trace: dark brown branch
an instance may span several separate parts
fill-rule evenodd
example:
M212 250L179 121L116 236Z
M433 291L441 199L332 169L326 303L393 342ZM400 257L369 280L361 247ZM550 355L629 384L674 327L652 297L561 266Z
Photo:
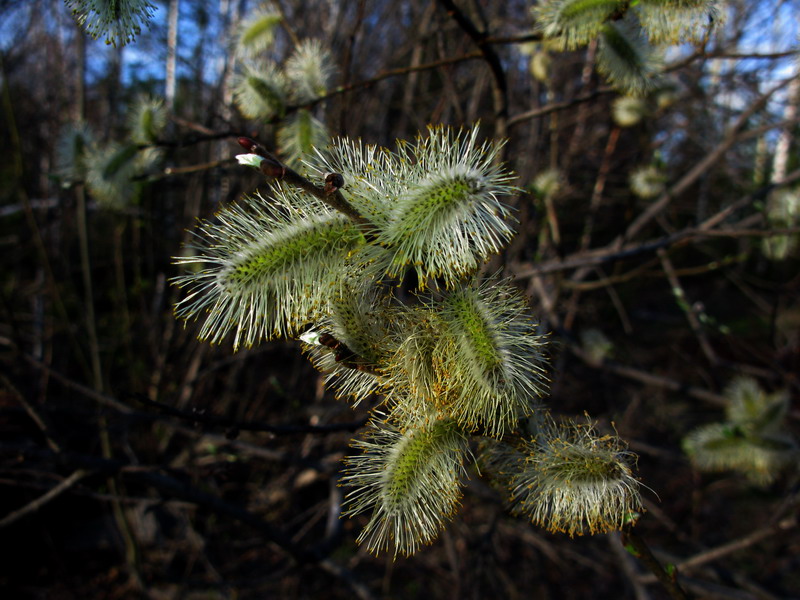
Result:
M334 357L336 362L348 368L361 371L375 375L379 375L379 370L374 364L370 364L339 340L327 333L322 333L319 338L319 343L331 349L334 353Z
M324 202L334 209L348 216L355 222L366 229L372 229L370 222L348 203L339 190L343 182L342 176L335 173L333 178L326 177L325 187L319 187L284 164L276 157L250 138L241 136L237 140L239 144L250 152L263 158L260 164L260 171L266 176L300 188L304 191Z
M652 374L635 368L605 360L599 362L592 360L586 352L574 345L570 345L570 351L590 366L610 372L622 377L640 382L644 384L666 389L700 399L720 407L724 407L728 404L727 400L722 396L701 388L695 387L674 379Z
M479 51L475 51L460 56L443 59L422 64L383 70L372 78L340 86L313 100L303 105L289 106L285 108L286 115L301 109L309 109L333 97L362 88L369 87L385 79L417 72L436 69L441 67L471 60L479 59L484 55ZM279 117L274 117L268 122L273 123L279 121Z
M678 303L681 304L689 324L697 339L703 353L712 365L719 365L719 360L700 321L700 317L694 303L690 302L666 250L662 248L657 251L663 270L666 275Z
M254 528L268 541L276 545L300 564L314 562L319 559L293 543L289 536L246 509L229 503L216 496L203 491L184 481L180 481L168 475L137 465L133 465L124 460L103 458L71 452L54 453L43 448L27 447L14 447L3 443L0 450L12 452L28 461L48 461L77 471L92 470L105 475L122 474L126 480L132 480L153 487L163 494L184 500L211 510L216 513L236 519Z
M24 409L28 415L42 432L48 445L53 451L57 452L61 450L60 446L54 439L51 426L46 417L40 414L38 410L29 402L5 376L0 375L0 383Z
M798 526L798 515L792 515L753 532L745 536L714 548L706 550L680 562L675 566L683 571L714 561L734 552L745 549L766 539L771 538L776 534L794 529ZM655 575L648 575L640 578L642 583L649 583L655 580Z
M142 394L131 394L130 397L145 406L157 409L161 414L176 417L187 422L208 425L215 428L228 430L226 437L233 437L240 431L264 432L283 435L293 434L324 433L330 433L342 431L354 432L367 424L367 417L352 422L321 425L274 425L266 423L249 421L241 421L220 416L206 414L205 412L181 410L167 404L152 400Z
M469 36L479 49L488 65L493 77L493 102L495 114L495 127L494 138L499 139L505 139L507 134L508 116L508 88L505 73L499 57L489 41L488 33L479 31L469 17L457 6L453 0L439 0L440 4L464 32Z
M258 532L265 540L278 548L298 565L313 565L333 575L348 585L359 598L367 599L372 597L366 587L355 579L351 571L329 559L324 546L307 548L297 545L285 531L274 526L255 513L207 492L186 481L161 472L159 468L131 464L122 460L110 459L70 452L55 453L46 449L28 446L0 444L0 452L12 453L15 457L30 461L48 461L74 470L74 474L44 496L52 495L55 490L62 494L89 471L110 475L117 474L126 480L155 488L162 497L173 497L242 523Z
M791 82L791 77L779 83L757 98L745 109L741 113L734 124L730 127L722 141L677 182L666 191L630 224L624 234L618 237L610 246L620 248L624 242L633 238L671 203L673 199L685 191L722 158L728 150L741 140L739 134L755 113L762 108L773 95Z
M512 44L517 44L542 41L543 37L541 33L530 33L516 36L500 37L486 37L484 41L487 44L495 44L499 45Z
M636 557L640 559L662 584L673 600L687 600L687 596L677 583L677 570L669 573L664 569L652 553L647 545L641 537L633 531L632 527L628 527L627 530L622 532L622 543L627 548L631 548L634 552Z
M551 113L569 109L574 107L582 103L588 102L605 94L614 93L615 90L609 87L603 87L573 99L560 102L554 102L538 108L515 115L508 120L508 127L515 125L523 121L540 117Z
M529 268L521 269L515 274L515 279L526 279L536 275L599 265L657 251L675 244L697 238L726 235L724 229L712 230L734 213L758 200L765 198L772 190L789 185L800 179L800 168L787 176L782 180L766 186L738 200L694 228L688 228L666 236L638 244L630 244L621 247L611 246L574 254L563 259L551 260ZM738 237L740 233L735 233L733 237Z
M729 401L722 395L666 377L657 375L608 360L597 361L592 359L588 354L575 344L570 344L569 350L591 367L604 370L622 377L645 384L666 389L699 399L722 408L728 405ZM790 376L776 374L771 371L750 365L722 360L718 360L718 365L732 370L737 373L747 372L755 376L771 379L783 379L784 382L792 384L795 380ZM794 419L800 419L800 410L791 410L788 415Z
M289 435L311 433L328 433L340 431L355 431L366 424L367 418L348 423L323 425L275 425L257 422L247 422L191 412L181 411L165 404L151 400L142 394L131 393L127 396L147 406L159 409L161 413L191 422L208 424L221 429L267 432L278 435ZM74 390L100 404L126 415L146 420L161 420L161 415L138 411L114 397L96 391L72 380L31 357L23 355L29 364L43 371L66 387Z
M77 469L71 475L43 494L19 509L11 512L0 520L0 528L8 526L29 514L36 512L45 505L67 491L81 479L87 476L90 473L81 469Z
M666 73L675 71L687 66L697 60L702 60L718 58L723 59L748 59L773 60L792 57L797 55L798 51L794 50L771 53L744 53L728 52L723 49L707 53L701 50L693 53L688 56L666 66L662 71Z

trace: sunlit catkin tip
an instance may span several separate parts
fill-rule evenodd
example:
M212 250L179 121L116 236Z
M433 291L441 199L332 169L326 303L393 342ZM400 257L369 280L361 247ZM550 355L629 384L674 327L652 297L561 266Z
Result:
M531 9L536 23L537 30L541 31L545 37L556 42L561 49L574 49L587 43L597 36L603 25L611 16L622 8L624 3L619 0L548 0L538 3Z
M315 148L325 147L329 139L327 130L323 122L319 120L308 110L301 109L283 121L278 129L277 136L278 147L286 163L299 168L303 158L313 152Z
M633 96L619 96L612 102L612 115L616 124L621 127L632 127L638 124L647 116L648 108L646 100L642 98Z
M87 124L80 122L67 125L60 134L56 148L56 165L57 173L63 180L65 185L82 180L86 177L87 165L86 159L95 144L93 133Z
M565 178L563 173L556 169L547 169L537 174L532 184L532 189L540 197L550 199L554 198L565 186Z
M766 214L768 224L775 229L787 229L796 228L800 222L800 188L783 188L774 190L768 195ZM800 241L800 237L795 233L786 235L773 235L764 238L762 242L762 250L767 258L774 260L784 260L795 251Z
M634 456L624 449L620 440L615 435L598 436L590 426L574 424L563 426L553 424L542 431L530 444L530 453L521 471L514 477L512 496L516 511L530 518L533 523L553 532L564 532L571 536L600 533L619 529L629 521L632 513L641 511L639 484L630 469Z
M692 431L683 439L683 448L696 468L703 471L735 471L744 475L755 485L766 486L776 479L782 470L797 465L800 454L795 440L782 428L789 409L789 395L785 390L770 394L761 389L757 381L750 377L742 376L734 379L726 388L724 394L728 404L726 408L727 422L706 424Z
M119 144L111 143L106 146L93 145L85 157L87 188L100 205L106 208L115 209L123 208L131 202L136 188L132 181L137 171L137 155L139 151L135 144Z
M726 414L728 421L741 427L744 431L752 433L770 433L779 431L782 427L790 406L790 395L785 389L771 394L764 391L754 378L743 376L734 379L726 388L724 394L728 402L726 409Z
M511 176L493 163L499 148L477 142L477 127L465 134L445 128L431 128L428 137L418 139L415 145L401 146L398 156L400 163L398 173L406 189L395 199L390 220L378 237L378 243L386 248L385 255L377 261L383 262L388 276L400 276L409 265L415 268L421 282L440 276L448 287L473 271L492 254L500 251L514 233L507 220L510 214L502 198L514 189L509 185Z
M290 92L294 101L298 103L304 103L312 101L325 94L330 81L335 71L333 61L329 51L323 46L319 40L308 39L301 42L286 62L284 71L290 83Z
M153 144L162 132L167 122L167 112L163 100L158 98L143 95L138 97L132 107L128 116L128 124L132 141L141 144Z
M722 8L724 4L718 0L697 0L690 2L640 2L636 4L636 13L638 20L652 42L657 44L687 42L700 42L706 38L712 30L721 26L725 20L725 12Z
M605 23L601 32L597 56L597 68L615 87L630 95L640 96L653 89L657 85L658 61L653 49L640 29L625 21L618 22Z
M637 196L643 199L650 199L655 198L662 194L666 188L667 177L663 171L654 165L647 165L638 168L631 173L629 180L631 191Z
M284 74L271 62L257 66L245 67L243 74L236 78L234 86L234 95L236 103L244 116L255 119L268 119L283 113L287 100L287 87Z
M466 448L465 439L453 422L437 420L409 428L402 432L390 425L373 423L368 436L353 445L363 453L347 458L343 484L355 488L346 495L347 514L354 515L369 511L373 514L358 539L371 553L389 552L411 555L423 545L432 542L458 507L461 495L460 480L463 474L463 459Z
M278 12L274 12L265 7L257 7L240 23L238 34L237 52L245 57L257 58L265 53L274 42L274 33L281 21L281 16Z

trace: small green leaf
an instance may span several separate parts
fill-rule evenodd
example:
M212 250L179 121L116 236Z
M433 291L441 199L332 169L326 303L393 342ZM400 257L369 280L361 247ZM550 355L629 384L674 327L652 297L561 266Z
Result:
M272 44L274 40L274 33L281 20L280 14L269 12L262 13L257 12L243 22L239 39L239 48L240 52L251 55L255 55L268 49Z
M629 543L624 544L624 548L628 553L634 557L638 558L641 556L637 549L636 550L635 546Z
M239 164L252 167L259 170L263 158L259 155L255 154L241 154L235 156Z

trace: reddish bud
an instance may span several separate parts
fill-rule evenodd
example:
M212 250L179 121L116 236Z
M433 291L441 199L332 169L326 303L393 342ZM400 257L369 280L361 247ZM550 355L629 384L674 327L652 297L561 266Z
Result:
M246 150L251 151L257 147L257 143L250 138L242 136L237 138L237 142Z
M274 178L281 179L285 176L286 168L276 161L270 158L264 158L260 164L260 169L262 173L269 177Z
M322 333L319 337L319 343L332 349L337 349L341 344L335 337L327 333Z
M268 157L266 152L254 139L247 137L243 136L237 138L237 143L250 153L258 155L264 157Z

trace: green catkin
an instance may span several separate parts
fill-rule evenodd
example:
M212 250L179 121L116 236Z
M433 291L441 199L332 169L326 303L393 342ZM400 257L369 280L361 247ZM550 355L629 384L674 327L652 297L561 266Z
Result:
M76 21L83 27L85 31L95 39L105 36L105 42L116 47L118 43L122 46L133 41L141 31L141 25L149 23L155 12L155 7L151 2L144 0L66 0L67 7L71 9Z
M372 552L391 551L407 555L413 554L420 546L432 542L459 505L461 494L462 463L466 449L465 439L453 422L434 419L400 431L392 425L373 423L369 436L353 445L363 453L348 458L342 483L355 488L346 496L347 514L354 515L372 510L372 517L357 540Z
M536 334L536 324L528 315L526 303L512 287L491 278L480 287L465 287L451 292L443 301L441 315L447 333L443 336L435 354L437 363L442 370L443 385L448 391L444 396L442 409L463 426L469 429L478 429L489 435L498 436L515 428L517 420L532 413L546 387L543 371L544 358L542 354L544 338Z
M596 434L590 425L560 425L551 421L525 446L526 462L512 478L512 502L516 513L526 516L535 524L553 532L562 532L571 536L619 530L630 520L632 514L641 510L639 483L632 475L631 464L633 458L616 436Z
M726 388L724 394L728 401L725 422L708 424L694 429L683 439L683 447L696 469L713 472L734 471L745 475L754 485L765 486L773 482L782 471L797 464L800 453L794 439L782 429L789 406L789 394L784 390L769 395L761 389L757 381L749 377L737 377Z
M371 515L358 540L370 551L409 555L434 540L459 506L470 432L496 439L496 453L484 466L501 468L514 510L549 529L575 534L616 529L638 505L638 487L631 475L628 454L612 436L598 437L589 427L557 428L538 407L546 388L544 343L521 292L494 276L478 284L475 275L479 266L511 239L510 211L502 199L513 191L510 175L495 163L499 146L477 143L477 127L467 132L435 127L413 143L398 143L396 152L337 139L326 153L317 149L305 165L315 178L330 172L342 174L345 184L338 192L366 222L355 222L299 189L276 182L270 200L259 196L221 211L213 223L202 224L193 254L176 259L191 271L173 281L188 291L176 308L178 317L203 320L200 337L216 343L232 333L234 349L279 335L299 335L315 366L329 373L327 383L356 404L378 395L383 413L375 412L367 433L354 443L357 453L346 458L342 483L351 488L345 498L346 515ZM415 300L403 300L391 290L408 270L414 270L420 283ZM536 424L534 441L522 442L521 419ZM258 168L262 158L254 154L240 156L240 162ZM301 121L296 139L307 141Z
M252 75L246 78L246 83L254 92L260 96L264 103L266 105L272 108L275 112L279 112L280 107L282 107L283 100L278 92L266 81L259 77Z
M364 241L363 236L351 221L317 201L306 198L297 189L277 188L275 199L268 201L259 196L252 198L248 206L233 206L220 213L215 224L207 223L201 229L200 238L208 241L207 246L198 246L199 254L178 258L179 264L200 266L200 271L173 279L175 283L188 289L187 297L176 306L176 316L187 319L205 318L199 338L218 343L230 332L234 332L234 347L249 346L262 339L291 335L305 324L324 313L340 272L337 268L351 251Z

